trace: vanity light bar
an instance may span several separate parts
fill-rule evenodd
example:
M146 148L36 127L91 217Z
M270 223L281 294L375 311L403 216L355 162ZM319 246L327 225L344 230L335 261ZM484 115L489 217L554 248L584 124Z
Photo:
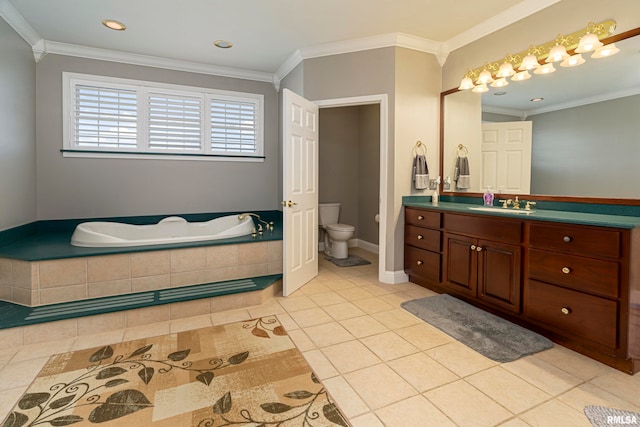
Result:
M562 46L568 51L574 51L579 46L581 38L590 34L595 35L598 40L606 38L613 34L616 28L616 22L613 20L606 20L596 24L591 22L584 28L565 36L560 34L553 40L537 46L533 45L528 49L513 55L508 55L504 58L496 61L488 62L483 66L467 71L459 89L463 90L473 88L473 86L469 87L469 82L474 82L486 71L483 76L494 74L506 69L505 64L511 64L511 69L517 69L523 64L523 60L528 57L526 63L532 60L532 56L536 58L539 64L546 61L552 49L557 46ZM501 75L497 77L505 77Z

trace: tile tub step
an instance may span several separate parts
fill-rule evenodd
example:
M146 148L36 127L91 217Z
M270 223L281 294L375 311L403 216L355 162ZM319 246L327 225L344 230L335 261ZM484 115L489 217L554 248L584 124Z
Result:
M106 297L34 307L27 307L3 301L0 301L0 329L5 329L41 323L126 310L213 297L231 294L265 289L282 278L281 274L203 284L123 295Z

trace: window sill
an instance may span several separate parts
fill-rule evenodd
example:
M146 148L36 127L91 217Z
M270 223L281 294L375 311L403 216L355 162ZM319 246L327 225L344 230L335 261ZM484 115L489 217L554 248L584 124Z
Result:
M266 156L230 155L183 153L129 152L86 150L76 150L62 149L60 151L64 157L77 158L108 158L131 159L156 160L180 160L203 161L220 161L243 162L264 162Z

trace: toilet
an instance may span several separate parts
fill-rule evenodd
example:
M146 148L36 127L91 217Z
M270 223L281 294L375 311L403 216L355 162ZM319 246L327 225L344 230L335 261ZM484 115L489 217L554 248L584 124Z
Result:
M319 227L325 231L324 244L325 242L325 253L330 256L337 259L343 259L348 257L348 240L353 237L355 230L355 226L338 223L340 208L340 203L319 203Z

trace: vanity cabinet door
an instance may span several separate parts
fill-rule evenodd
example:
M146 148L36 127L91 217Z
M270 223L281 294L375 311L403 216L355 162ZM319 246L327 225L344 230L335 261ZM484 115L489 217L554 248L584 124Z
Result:
M444 258L444 286L452 290L472 297L476 297L477 281L477 239L460 235L445 233Z
M477 251L478 259L478 299L516 313L520 312L521 252L521 247L513 245L483 240L479 240L477 247L481 251Z

